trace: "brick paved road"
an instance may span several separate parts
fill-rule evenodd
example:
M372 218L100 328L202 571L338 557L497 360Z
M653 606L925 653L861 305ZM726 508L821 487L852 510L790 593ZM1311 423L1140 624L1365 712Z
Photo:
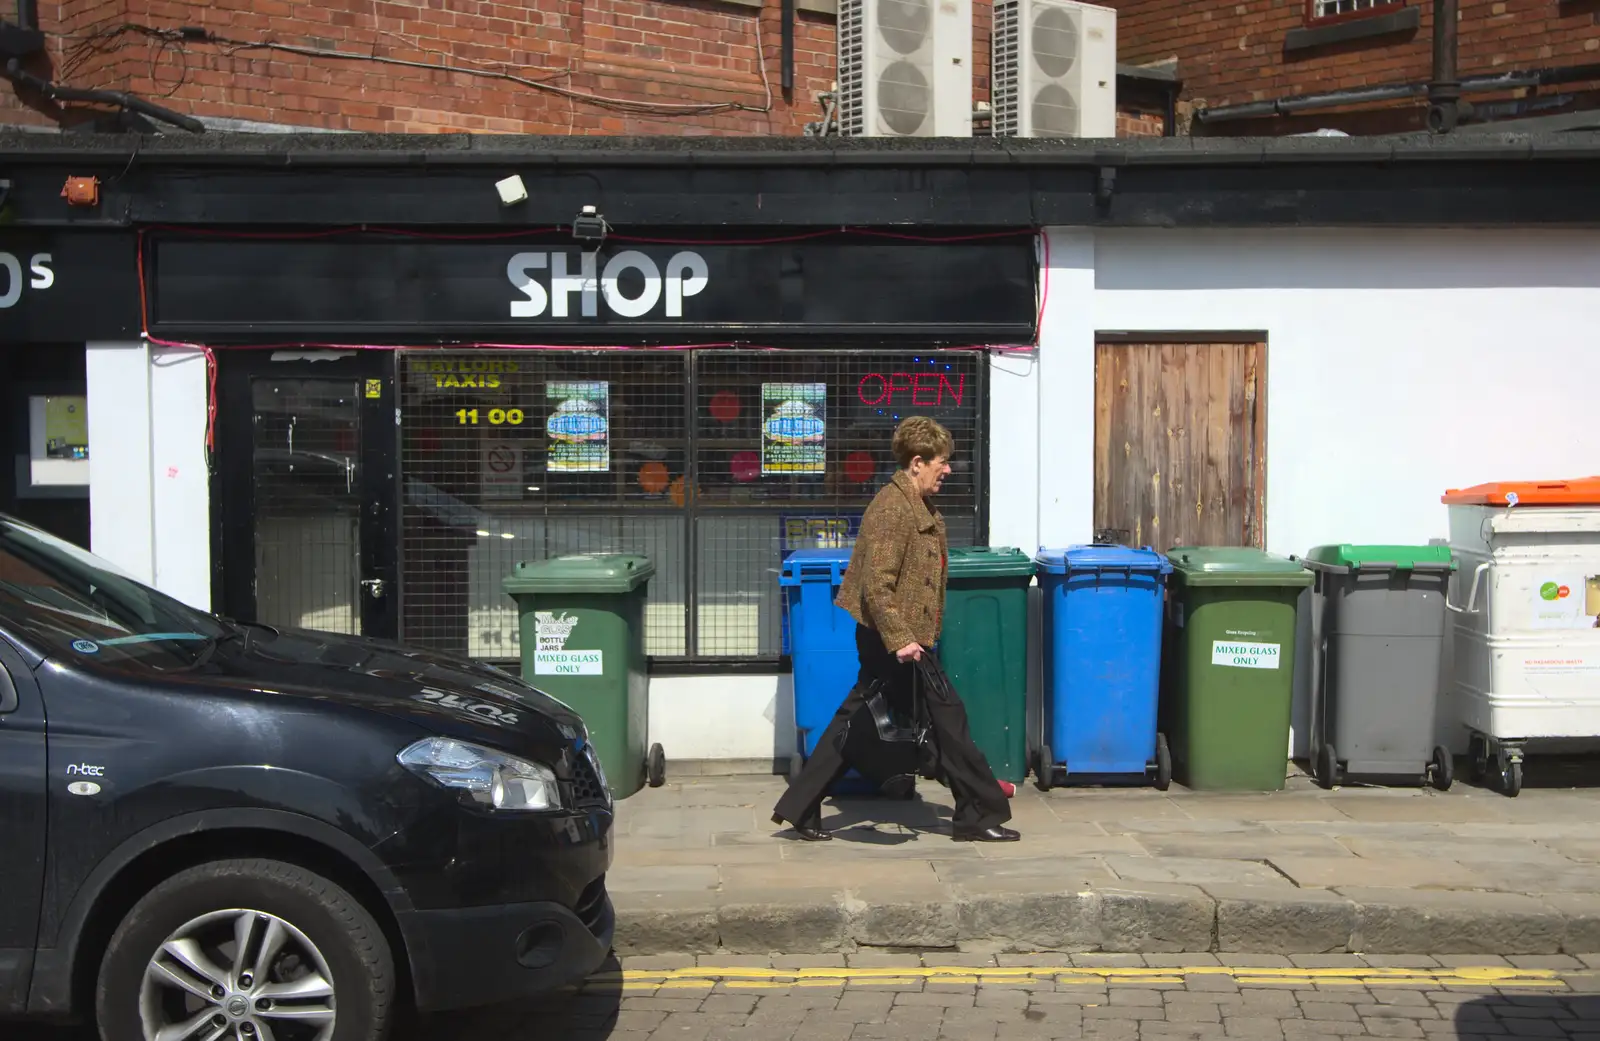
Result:
M1352 956L1296 959L1238 957L1232 970L1208 956L1061 956L979 958L931 954L759 959L712 956L629 960L624 972L594 981L580 992L530 1006L484 1013L453 1023L441 1018L417 1031L420 1041L558 1038L585 1041L849 1041L864 1039L979 1041L1341 1041L1345 1038L1510 1040L1522 1037L1600 1041L1600 995L1600 977L1573 959L1524 959L1523 968L1558 967L1563 970L1517 974L1508 962L1493 958L1452 959L1454 969L1428 958L1363 960Z
M889 1041L1344 1041L1348 1038L1495 1041L1549 1038L1559 1041L1600 1041L1600 958L1573 959L1401 958L1232 956L1226 964L1211 956L999 956L861 954L838 958L709 956L633 959L574 992L535 1003L425 1019L403 1032L407 1041ZM0 1027L5 1041L85 1041L84 1031Z

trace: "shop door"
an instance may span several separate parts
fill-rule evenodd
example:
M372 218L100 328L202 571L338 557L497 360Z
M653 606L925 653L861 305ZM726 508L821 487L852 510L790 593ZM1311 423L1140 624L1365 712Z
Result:
M1265 458L1264 343L1120 343L1098 343L1096 351L1095 480L1094 524L1097 531L1111 530L1111 538L1164 551L1181 545L1264 546Z
M328 352L220 351L218 471L222 520L218 583L222 614L276 625L392 639L398 637L396 410L393 355L388 351Z

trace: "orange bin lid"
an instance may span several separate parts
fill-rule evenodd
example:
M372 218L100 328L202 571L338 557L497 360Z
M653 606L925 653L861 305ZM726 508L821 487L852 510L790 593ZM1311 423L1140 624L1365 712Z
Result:
M1569 506L1600 505L1600 475L1566 480L1494 482L1463 489L1449 489L1440 501L1454 505L1480 505L1503 506L1509 505L1508 496L1515 493L1518 505Z

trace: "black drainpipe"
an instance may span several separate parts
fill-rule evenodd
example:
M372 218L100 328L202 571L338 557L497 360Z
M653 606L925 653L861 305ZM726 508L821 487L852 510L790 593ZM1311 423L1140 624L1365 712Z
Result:
M1433 0L1433 61L1432 78L1428 85L1428 98L1430 105L1427 120L1429 129L1436 133L1447 133L1456 127L1462 115L1461 88L1457 72L1458 0Z
M17 0L17 27L23 30L36 30L38 26L37 0Z
M795 76L795 38L796 4L795 0L782 0L780 11L780 85L786 101L792 101Z

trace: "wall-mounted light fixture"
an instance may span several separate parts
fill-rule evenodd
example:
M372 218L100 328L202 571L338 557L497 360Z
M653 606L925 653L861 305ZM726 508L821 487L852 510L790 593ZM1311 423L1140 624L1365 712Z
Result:
M604 240L609 230L609 226L604 217L597 212L597 208L592 205L585 205L574 220L572 226L572 236L578 241L590 244L597 249Z
M503 205L508 206L524 201L528 198L528 194L520 175L514 174L496 182L495 186Z
M60 196L67 200L69 205L92 207L98 205L100 181L96 176L75 176L67 178Z

